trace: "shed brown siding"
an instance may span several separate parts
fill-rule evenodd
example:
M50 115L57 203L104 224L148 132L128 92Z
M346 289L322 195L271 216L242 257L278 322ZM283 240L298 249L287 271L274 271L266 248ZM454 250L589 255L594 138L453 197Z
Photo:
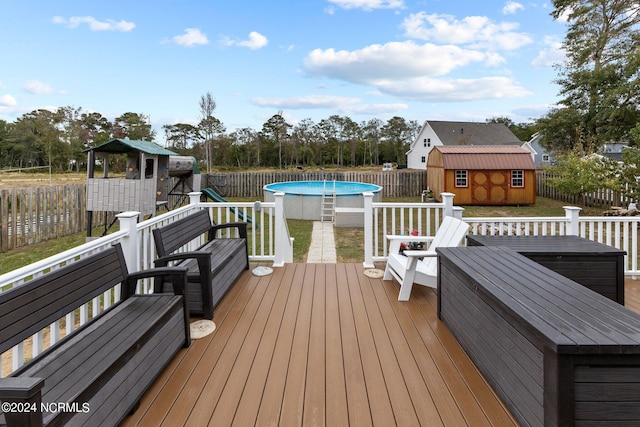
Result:
M456 204L481 205L523 205L535 203L536 193L535 167L529 153L520 147L513 146L487 147L436 147L431 151L427 164L427 185L433 190L436 200L440 201L440 192L450 192L456 195L454 200ZM468 187L455 187L455 170L467 170ZM511 187L511 175L513 170L523 170L524 187Z

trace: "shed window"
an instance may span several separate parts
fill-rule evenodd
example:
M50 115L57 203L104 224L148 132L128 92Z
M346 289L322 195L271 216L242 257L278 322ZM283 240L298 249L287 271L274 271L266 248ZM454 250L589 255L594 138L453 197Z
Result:
M511 186L514 187L524 187L524 171L522 170L512 170L511 175Z
M455 186L458 187L467 187L468 185L468 171L466 170L456 170L455 173Z

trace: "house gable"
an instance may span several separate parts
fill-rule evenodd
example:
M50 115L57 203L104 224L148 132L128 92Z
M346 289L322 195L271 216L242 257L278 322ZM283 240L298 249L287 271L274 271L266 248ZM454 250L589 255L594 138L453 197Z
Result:
M470 146L523 145L521 141L502 123L456 122L445 121L426 121L407 154L407 167L411 169L425 169L428 157L433 147L440 146Z

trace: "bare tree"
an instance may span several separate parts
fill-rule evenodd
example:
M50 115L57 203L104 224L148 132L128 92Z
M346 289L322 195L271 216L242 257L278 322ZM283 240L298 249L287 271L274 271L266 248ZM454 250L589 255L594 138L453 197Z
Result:
M216 104L215 100L210 92L208 92L200 97L199 105L202 118L199 125L204 140L207 170L209 172L212 166L212 140L217 131L217 126L216 122L218 122L213 115L216 108Z

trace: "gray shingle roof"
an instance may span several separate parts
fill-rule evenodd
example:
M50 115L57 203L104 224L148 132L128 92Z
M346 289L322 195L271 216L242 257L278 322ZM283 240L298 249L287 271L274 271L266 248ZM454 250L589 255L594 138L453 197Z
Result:
M447 146L458 145L521 145L522 143L508 128L507 126L501 123L460 122L440 121L427 121L441 141L443 145Z

